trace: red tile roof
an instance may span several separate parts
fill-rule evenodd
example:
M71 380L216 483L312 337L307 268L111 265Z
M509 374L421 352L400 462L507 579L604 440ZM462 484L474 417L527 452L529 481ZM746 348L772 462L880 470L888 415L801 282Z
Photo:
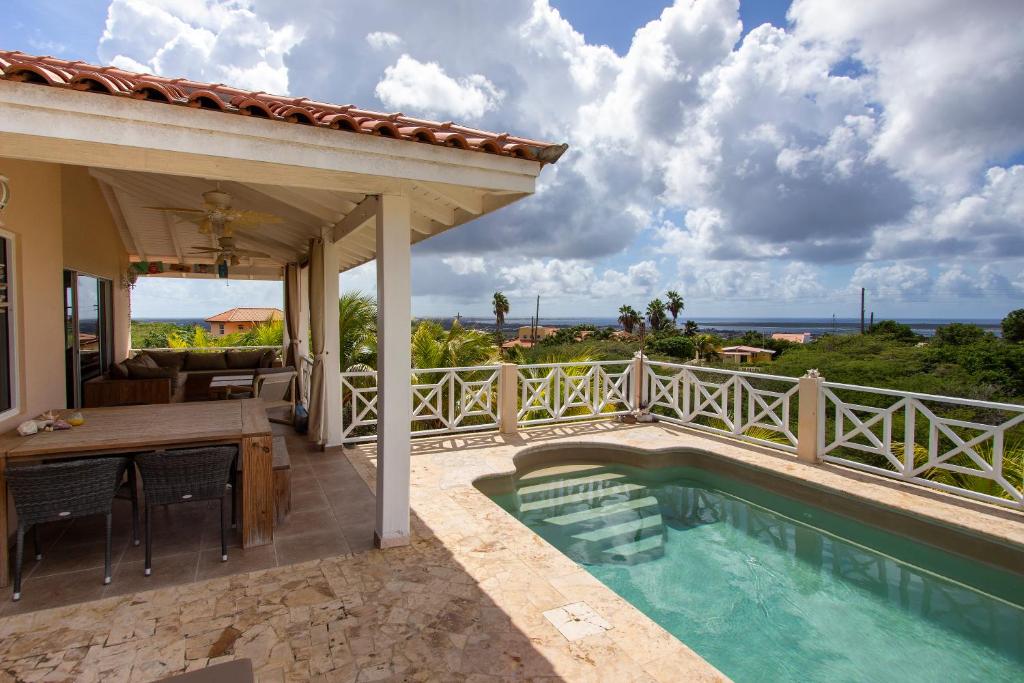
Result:
M221 112L356 133L374 135L550 163L556 162L568 146L474 129L448 122L437 122L409 117L401 113L384 113L361 109L351 105L338 105L244 90L228 86L129 72L110 66L98 66L51 57L32 56L21 52L0 50L0 79L38 84Z
M283 319L283 311L276 308L237 307L205 319L206 322L263 322Z

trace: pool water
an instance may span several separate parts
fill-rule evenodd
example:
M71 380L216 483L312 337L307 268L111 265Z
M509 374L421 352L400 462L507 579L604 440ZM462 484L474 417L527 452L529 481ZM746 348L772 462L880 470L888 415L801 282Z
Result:
M531 473L518 480L516 492L493 497L501 506L736 681L1024 681L1024 591L1020 577L710 473L684 467L652 471L618 465L556 467Z

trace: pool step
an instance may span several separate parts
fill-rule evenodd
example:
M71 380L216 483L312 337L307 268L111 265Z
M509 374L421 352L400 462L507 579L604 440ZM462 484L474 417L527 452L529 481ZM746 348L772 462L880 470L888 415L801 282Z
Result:
M633 536L651 529L660 531L664 523L660 514L653 514L645 517L640 517L624 523L601 527L594 530L573 534L573 538L592 542L603 541L610 539L617 539L624 536Z
M530 511L561 506L574 503L587 502L595 502L603 498L624 496L636 491L646 490L645 486L638 484L626 483L607 486L575 493L559 494L537 500L523 502L520 506L520 511L525 513Z
M664 536L661 534L646 537L642 539L615 546L607 549L602 552L606 555L627 558L635 557L643 553L662 550L664 543Z
M537 484L522 486L517 491L520 497L525 500L536 495L558 490L571 489L587 486L596 489L599 482L608 482L619 479L624 478L625 474L609 472L571 478L554 479Z
M546 522L561 526L569 525L596 519L603 516L608 516L627 511L649 508L651 512L657 512L659 508L658 500L651 495L626 501L581 510L545 518Z

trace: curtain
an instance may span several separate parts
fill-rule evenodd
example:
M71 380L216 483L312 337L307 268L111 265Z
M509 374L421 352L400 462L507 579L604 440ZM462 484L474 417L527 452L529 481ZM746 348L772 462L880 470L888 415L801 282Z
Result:
M299 356L301 308L299 272L299 267L297 263L288 263L285 268L284 281L285 315L285 327L287 335L286 347L284 351L285 365L298 369L296 385L296 396L303 396L301 384L302 380L301 365L301 360Z
M326 397L324 382L325 319L324 298L324 241L319 238L311 240L310 246L309 277L309 295L310 327L313 361L309 392L309 422L308 437L311 442L322 444L326 439L325 427Z

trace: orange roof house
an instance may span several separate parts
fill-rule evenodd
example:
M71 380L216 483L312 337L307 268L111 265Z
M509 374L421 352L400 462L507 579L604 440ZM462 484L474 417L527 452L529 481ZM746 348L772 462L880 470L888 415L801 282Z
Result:
M221 336L234 333L247 331L260 324L283 320L283 311L276 308L242 307L236 307L205 319L210 326L212 336Z
M791 342L801 344L805 344L809 342L811 338L811 334L807 331L802 333L773 333L771 337L773 340Z

